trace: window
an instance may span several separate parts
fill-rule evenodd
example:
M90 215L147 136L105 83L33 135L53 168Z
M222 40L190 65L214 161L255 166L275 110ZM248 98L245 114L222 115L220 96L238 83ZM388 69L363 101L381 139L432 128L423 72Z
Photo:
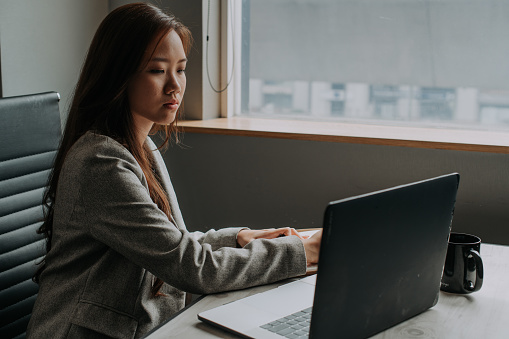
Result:
M363 122L372 123L509 130L509 37L509 0L298 0L242 0L242 23L240 104L236 114L249 116Z

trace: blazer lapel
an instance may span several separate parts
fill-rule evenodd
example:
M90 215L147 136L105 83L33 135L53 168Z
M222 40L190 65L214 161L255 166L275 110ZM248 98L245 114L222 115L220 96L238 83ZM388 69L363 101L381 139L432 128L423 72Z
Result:
M161 184L166 192L168 197L171 210L172 216L176 225L180 229L186 229L186 227L179 207L177 198L166 166L161 154L152 140L148 136L147 141L149 148L153 150L153 154L155 162L155 170L157 175L161 182Z

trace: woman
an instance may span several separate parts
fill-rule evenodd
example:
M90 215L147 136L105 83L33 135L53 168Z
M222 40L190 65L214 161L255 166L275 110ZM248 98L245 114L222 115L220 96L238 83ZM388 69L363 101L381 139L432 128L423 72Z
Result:
M139 338L183 307L185 293L211 293L248 287L304 274L307 264L317 263L321 233L309 239L301 239L293 229L249 230L242 227L191 233L187 231L163 160L148 135L159 129L165 130L168 139L177 124L178 111L186 88L185 68L191 43L190 31L173 17L150 5L138 3L122 6L110 13L101 24L92 42L76 88L61 144L45 198L47 209L45 221L40 230L47 238L47 254L35 277L40 289L27 332L29 338Z

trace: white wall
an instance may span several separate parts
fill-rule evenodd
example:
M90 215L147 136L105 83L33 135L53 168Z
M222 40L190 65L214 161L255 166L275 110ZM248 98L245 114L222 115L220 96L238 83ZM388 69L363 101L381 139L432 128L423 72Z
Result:
M102 0L72 1L66 0L1 0L0 5L0 36L2 88L4 97L51 91L59 92L61 96L60 112L65 119L70 97L77 81L82 64L90 43L99 24L108 12L108 1Z

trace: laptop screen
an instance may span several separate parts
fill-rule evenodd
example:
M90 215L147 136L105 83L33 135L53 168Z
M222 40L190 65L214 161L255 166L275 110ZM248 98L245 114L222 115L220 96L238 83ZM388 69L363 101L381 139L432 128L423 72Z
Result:
M324 227L310 332L312 338L329 338L339 333L346 338L367 337L390 327L422 312L435 305L438 299L441 276L443 269L459 180L459 174L452 174L330 203L327 208L324 219Z

